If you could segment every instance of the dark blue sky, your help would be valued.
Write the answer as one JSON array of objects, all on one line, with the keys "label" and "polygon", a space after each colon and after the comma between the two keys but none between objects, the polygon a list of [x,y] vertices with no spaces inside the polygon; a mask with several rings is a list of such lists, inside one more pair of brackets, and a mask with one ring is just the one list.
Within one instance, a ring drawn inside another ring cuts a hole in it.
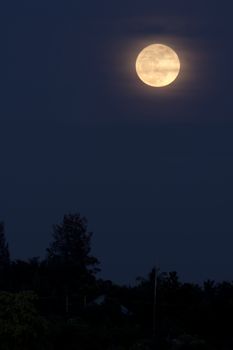
[{"label": "dark blue sky", "polygon": [[[0,5],[0,90],[1,94],[0,113],[1,136],[0,141],[0,216],[6,223],[6,231],[13,258],[43,256],[51,238],[51,225],[61,221],[64,213],[78,211],[87,217],[93,234],[93,253],[102,261],[102,276],[118,282],[131,282],[139,275],[145,275],[156,261],[164,271],[176,269],[184,280],[200,281],[207,278],[233,279],[233,220],[233,89],[232,4],[228,1],[128,1],[12,1]],[[148,44],[157,42],[168,44],[176,50],[181,59],[182,68],[180,76],[174,84],[164,89],[158,90],[143,85],[135,75],[134,64],[138,51]]]}]

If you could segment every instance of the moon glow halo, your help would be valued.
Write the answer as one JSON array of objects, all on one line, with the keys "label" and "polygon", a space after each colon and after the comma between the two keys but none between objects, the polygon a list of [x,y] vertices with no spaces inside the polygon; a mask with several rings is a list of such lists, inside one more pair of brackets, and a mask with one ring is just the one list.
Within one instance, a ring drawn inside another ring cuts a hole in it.
[{"label": "moon glow halo", "polygon": [[168,85],[172,83],[176,79],[179,74],[180,70],[180,61],[178,56],[174,50],[169,47],[165,45],[159,44],[153,44],[144,48],[139,54],[136,61],[136,71],[139,78],[146,84],[153,87],[163,87]]}]

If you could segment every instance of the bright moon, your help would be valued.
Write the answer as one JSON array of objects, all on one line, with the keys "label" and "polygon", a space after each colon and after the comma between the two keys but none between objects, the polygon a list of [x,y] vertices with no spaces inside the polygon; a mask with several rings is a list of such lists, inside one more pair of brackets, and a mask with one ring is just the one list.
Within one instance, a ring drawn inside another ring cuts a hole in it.
[{"label": "bright moon", "polygon": [[176,52],[169,47],[161,44],[153,44],[144,48],[139,54],[136,61],[136,71],[139,77],[144,83],[153,87],[163,87],[168,85],[172,83],[177,77],[180,71],[180,61]]}]

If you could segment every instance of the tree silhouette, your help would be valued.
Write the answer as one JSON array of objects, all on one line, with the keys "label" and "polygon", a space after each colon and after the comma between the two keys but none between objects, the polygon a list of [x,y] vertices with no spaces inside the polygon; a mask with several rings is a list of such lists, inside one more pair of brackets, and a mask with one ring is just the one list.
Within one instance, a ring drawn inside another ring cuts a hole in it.
[{"label": "tree silhouette", "polygon": [[[99,264],[98,260],[94,257],[89,255],[91,250],[90,243],[92,233],[88,232],[87,221],[85,217],[81,217],[80,214],[69,214],[64,216],[62,224],[53,225],[53,237],[54,241],[50,244],[50,248],[47,249],[48,255],[48,260],[62,263],[62,264],[75,266],[82,270],[90,270],[90,268],[95,266]],[[96,270],[92,270],[93,272]]]},{"label": "tree silhouette", "polygon": [[47,251],[47,260],[48,264],[52,270],[52,276],[53,280],[59,281],[59,285],[63,284],[64,287],[70,291],[80,289],[80,287],[93,280],[96,273],[99,269],[97,267],[99,263],[98,259],[90,255],[91,247],[91,241],[92,233],[89,232],[86,218],[77,213],[78,214],[69,214],[64,216],[62,223],[53,226],[53,241]]},{"label": "tree silhouette", "polygon": [[4,222],[0,222],[0,268],[4,268],[9,265],[10,261],[10,257],[8,243],[6,242],[5,233],[5,229]]}]

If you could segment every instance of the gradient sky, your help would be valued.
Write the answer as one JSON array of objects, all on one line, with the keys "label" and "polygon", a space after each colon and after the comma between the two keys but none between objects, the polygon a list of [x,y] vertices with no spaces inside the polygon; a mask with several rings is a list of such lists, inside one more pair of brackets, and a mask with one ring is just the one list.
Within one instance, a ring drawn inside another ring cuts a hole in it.
[{"label": "gradient sky", "polygon": [[[233,280],[233,180],[233,87],[232,4],[228,1],[129,1],[53,1],[49,0],[15,1],[0,4],[0,89],[1,93],[0,114],[1,135],[0,140],[0,218],[6,222],[6,232],[13,258],[43,257],[50,240],[52,224],[60,222],[65,213],[77,211],[88,218],[90,230],[94,232],[93,252],[102,262],[102,276],[123,283],[133,282],[138,275],[146,275],[156,262],[163,271],[176,270],[184,280],[201,281],[208,278]],[[167,44],[176,50],[181,60],[181,74],[174,84],[159,90],[144,85],[136,76],[134,65],[137,54],[144,46],[157,42]]]}]

